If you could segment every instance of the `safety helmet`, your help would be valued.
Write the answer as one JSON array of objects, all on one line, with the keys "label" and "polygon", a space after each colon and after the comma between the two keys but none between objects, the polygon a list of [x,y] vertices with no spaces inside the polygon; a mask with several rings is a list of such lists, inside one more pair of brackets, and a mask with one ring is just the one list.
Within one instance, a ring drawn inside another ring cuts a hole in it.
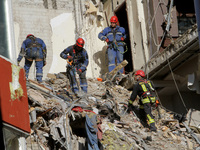
[{"label": "safety helmet", "polygon": [[76,45],[80,47],[83,47],[85,42],[82,38],[78,38],[76,41]]},{"label": "safety helmet", "polygon": [[112,16],[110,20],[111,24],[113,21],[113,23],[117,23],[118,21],[118,20],[117,16]]},{"label": "safety helmet", "polygon": [[32,34],[28,34],[26,38],[30,37],[28,36],[33,36],[34,38],[34,35]]},{"label": "safety helmet", "polygon": [[135,73],[135,75],[140,75],[141,77],[145,77],[145,74],[143,70],[137,70]]}]

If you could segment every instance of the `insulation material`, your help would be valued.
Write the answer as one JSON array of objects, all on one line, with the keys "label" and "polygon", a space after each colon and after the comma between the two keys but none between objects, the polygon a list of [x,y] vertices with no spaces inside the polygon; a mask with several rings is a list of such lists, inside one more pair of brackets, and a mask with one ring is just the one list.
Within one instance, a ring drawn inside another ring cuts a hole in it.
[{"label": "insulation material", "polygon": [[21,67],[17,66],[14,64],[11,65],[12,71],[12,82],[9,83],[10,88],[11,98],[13,100],[17,99],[21,100],[20,99],[23,95],[23,90],[19,82],[19,74]]}]

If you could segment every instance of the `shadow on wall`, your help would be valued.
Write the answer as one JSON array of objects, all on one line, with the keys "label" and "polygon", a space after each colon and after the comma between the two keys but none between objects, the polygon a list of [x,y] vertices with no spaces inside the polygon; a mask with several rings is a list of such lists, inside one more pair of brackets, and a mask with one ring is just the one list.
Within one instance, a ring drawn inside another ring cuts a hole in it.
[{"label": "shadow on wall", "polygon": [[102,51],[99,51],[93,55],[93,59],[96,64],[98,65],[101,70],[100,69],[100,74],[106,74],[104,73],[108,72],[108,63],[107,50],[107,46],[104,46],[102,49]]}]

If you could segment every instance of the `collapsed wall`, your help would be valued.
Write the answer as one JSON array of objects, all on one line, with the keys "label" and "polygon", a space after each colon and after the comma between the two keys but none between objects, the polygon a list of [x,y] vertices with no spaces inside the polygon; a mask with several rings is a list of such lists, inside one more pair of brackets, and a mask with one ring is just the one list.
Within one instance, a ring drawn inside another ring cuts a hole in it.
[{"label": "collapsed wall", "polygon": [[[98,146],[98,148],[109,149],[169,149],[173,148],[182,149],[192,149],[196,148],[200,145],[198,138],[199,132],[197,126],[195,133],[187,132],[189,128],[178,120],[174,118],[174,114],[160,107],[159,109],[153,107],[153,114],[154,114],[158,131],[157,133],[151,133],[146,126],[142,125],[138,117],[137,100],[134,104],[135,108],[134,111],[128,112],[126,105],[130,96],[131,91],[129,91],[123,87],[114,83],[113,85],[105,84],[107,82],[101,82],[91,78],[88,79],[88,94],[80,93],[79,97],[74,96],[69,87],[69,82],[65,74],[61,73],[57,74],[49,74],[48,77],[42,85],[30,80],[27,82],[29,102],[29,109],[31,121],[31,135],[26,139],[28,150],[34,147],[37,149],[49,149],[53,148],[58,149],[88,149],[88,146]],[[94,144],[90,144],[92,140]]]}]

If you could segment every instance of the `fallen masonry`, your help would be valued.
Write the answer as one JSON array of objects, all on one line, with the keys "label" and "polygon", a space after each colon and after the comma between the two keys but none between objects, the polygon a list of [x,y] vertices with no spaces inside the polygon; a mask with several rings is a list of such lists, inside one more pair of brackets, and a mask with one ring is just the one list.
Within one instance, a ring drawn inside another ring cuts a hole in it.
[{"label": "fallen masonry", "polygon": [[157,132],[151,132],[141,124],[139,118],[137,118],[137,112],[138,108],[137,101],[134,103],[134,110],[128,113],[126,105],[130,96],[131,92],[125,88],[126,82],[130,80],[131,75],[127,75],[124,79],[123,77],[118,84],[106,84],[106,81],[102,82],[98,81],[95,79],[88,79],[88,93],[86,94],[80,92],[77,97],[71,93],[69,86],[69,81],[64,73],[60,73],[56,74],[48,74],[48,78],[41,84],[31,80],[27,81],[27,89],[29,101],[29,111],[31,130],[31,134],[26,139],[28,150],[38,150],[43,149],[48,150],[52,149],[59,150],[75,150],[94,149],[117,150],[143,150],[141,149],[154,150],[156,149],[161,150],[171,149],[186,150],[200,149],[200,126],[195,126],[194,123],[190,127],[190,123],[180,119],[181,118],[159,105],[159,109],[155,108],[153,110],[158,130]]}]

